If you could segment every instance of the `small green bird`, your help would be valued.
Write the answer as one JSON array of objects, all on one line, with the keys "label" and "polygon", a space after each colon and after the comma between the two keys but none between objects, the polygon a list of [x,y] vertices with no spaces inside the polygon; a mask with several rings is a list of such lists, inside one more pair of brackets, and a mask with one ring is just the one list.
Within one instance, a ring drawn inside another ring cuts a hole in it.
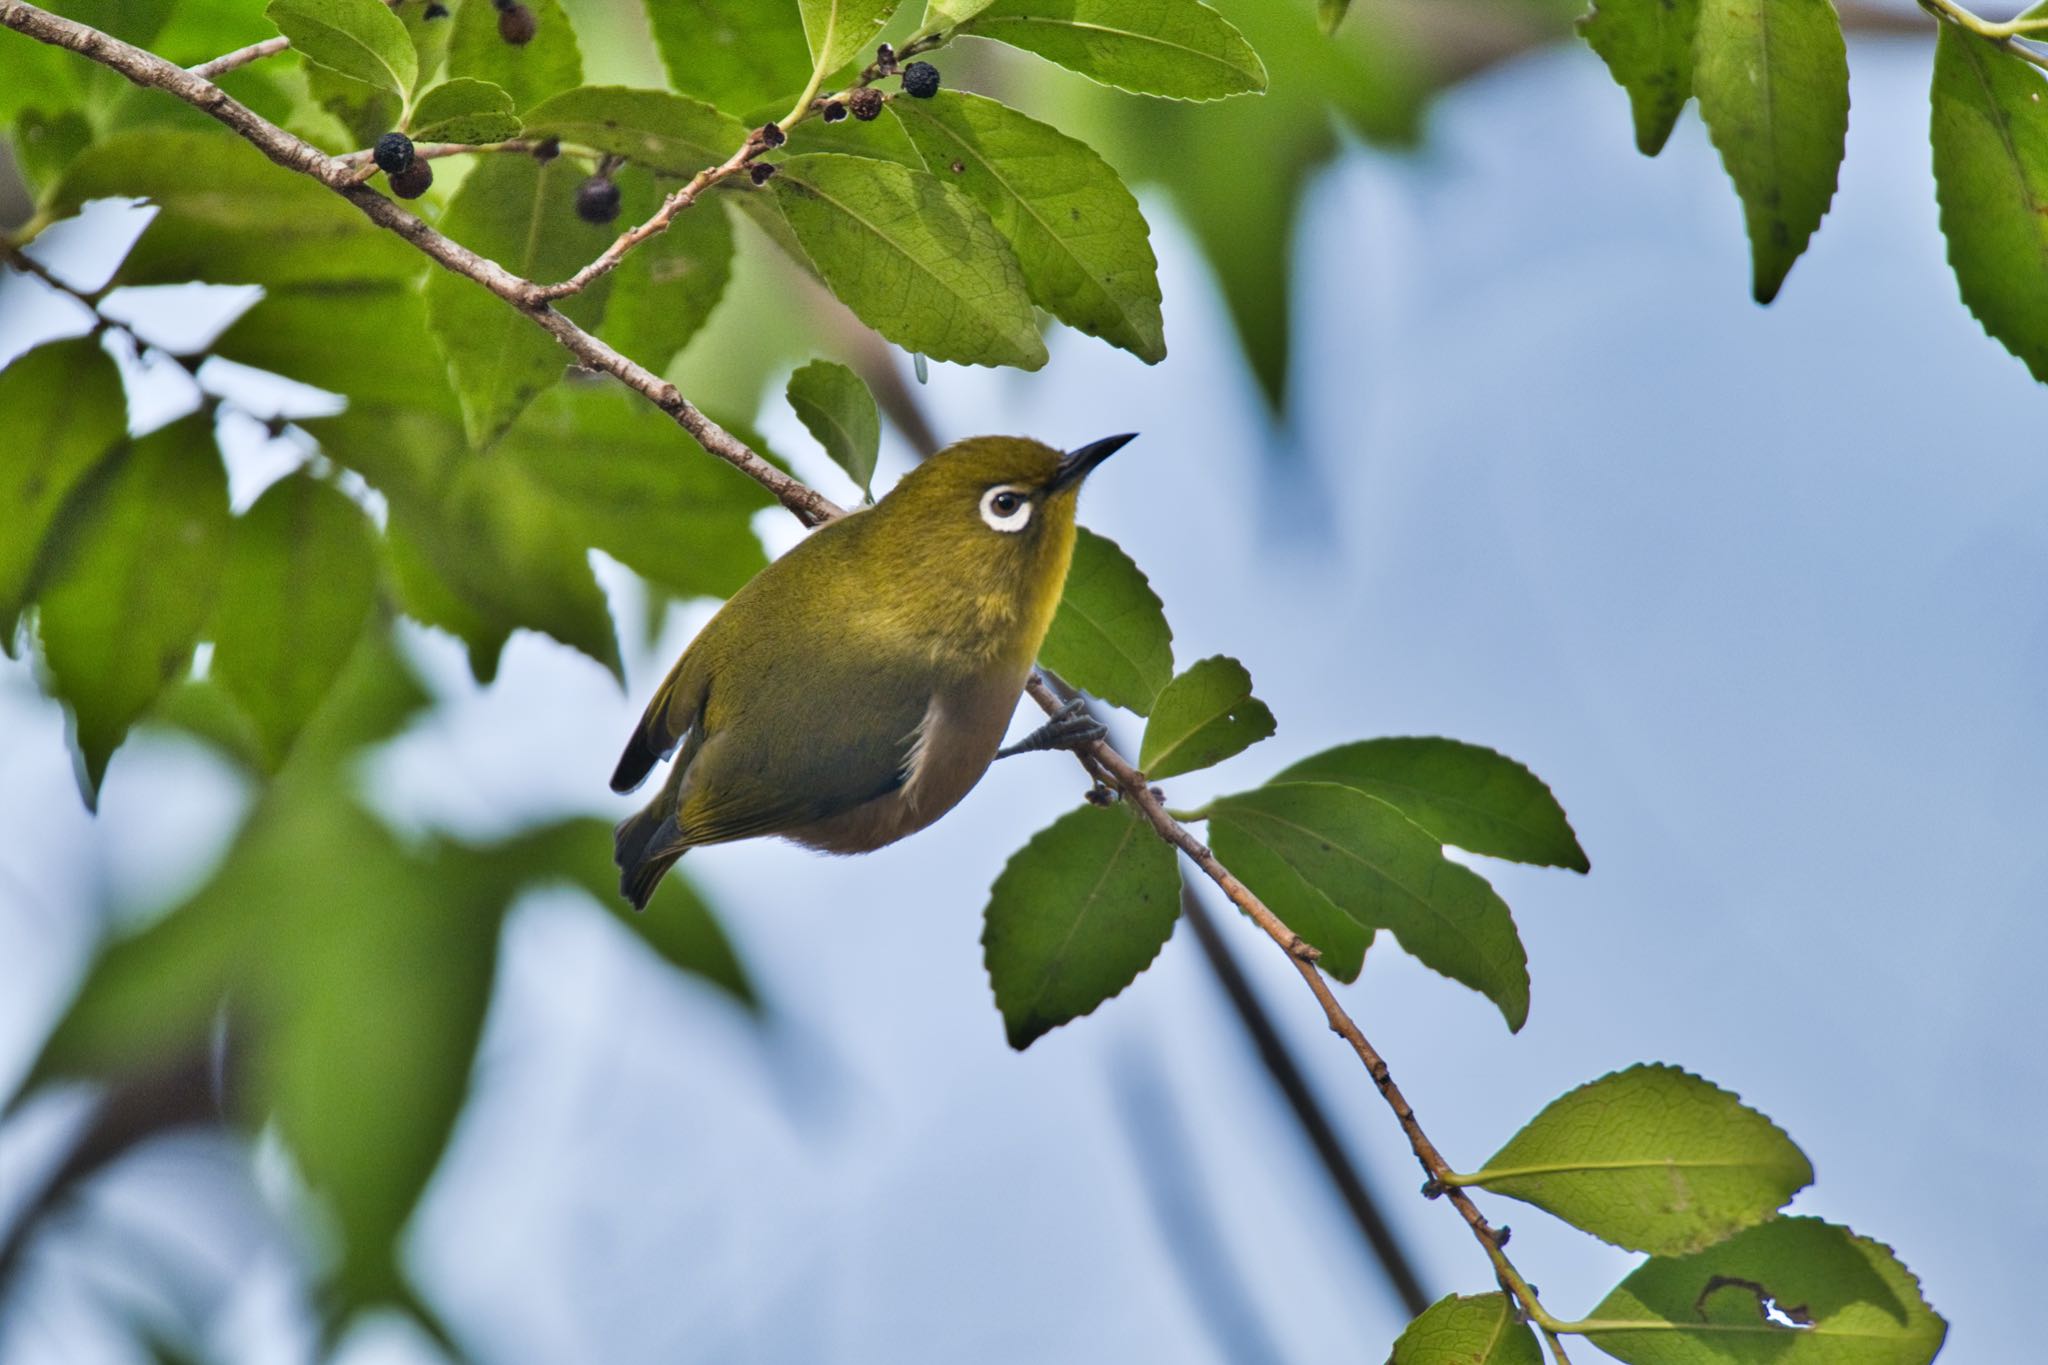
[{"label": "small green bird", "polygon": [[1090,743],[1104,731],[1075,704],[1009,750],[997,750],[1059,603],[1075,543],[1075,505],[1082,480],[1133,436],[1120,434],[1064,454],[1029,438],[981,437],[953,443],[906,476],[880,502],[825,525],[755,577],[707,623],[666,678],[626,746],[610,783],[617,793],[636,789],[658,762],[681,749],[661,794],[615,830],[622,894],[640,908],[678,857],[699,845],[773,834],[837,854],[874,850],[930,825],[962,799],[999,755]]}]

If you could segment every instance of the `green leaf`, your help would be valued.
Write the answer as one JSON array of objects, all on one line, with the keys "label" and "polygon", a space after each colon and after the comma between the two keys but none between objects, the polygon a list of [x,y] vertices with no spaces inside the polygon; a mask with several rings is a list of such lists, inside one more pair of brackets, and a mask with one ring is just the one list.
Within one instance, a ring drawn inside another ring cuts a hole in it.
[{"label": "green leaf", "polygon": [[1949,257],[1963,300],[1988,333],[2024,361],[2037,380],[2048,383],[2048,106],[2040,73],[2007,49],[1946,22],[1937,25],[1931,132],[1936,193]]},{"label": "green leaf", "polygon": [[794,236],[829,287],[859,318],[890,341],[938,360],[1037,369],[1047,358],[1026,288],[1011,250],[979,206],[933,176],[892,163],[828,153],[789,157],[769,184]]},{"label": "green leaf", "polygon": [[934,32],[959,25],[974,17],[988,8],[995,0],[929,0],[919,27],[919,32]]},{"label": "green leaf", "polygon": [[55,690],[71,709],[87,804],[94,805],[107,762],[130,728],[171,681],[188,669],[200,631],[209,616],[224,556],[229,521],[225,478],[209,417],[197,413],[136,441],[67,532],[41,599],[40,631]]},{"label": "green leaf", "polygon": [[554,137],[603,152],[613,153],[654,170],[684,178],[727,160],[746,139],[747,130],[734,119],[699,100],[662,91],[609,87],[580,87],[555,96],[529,110],[524,121],[529,137]]},{"label": "green leaf", "polygon": [[1627,91],[1633,113],[1637,147],[1646,157],[1659,154],[1692,92],[1695,36],[1700,14],[1700,0],[1595,0],[1593,9],[1578,22],[1581,33],[1606,64],[1613,79]]},{"label": "green leaf", "polygon": [[318,281],[417,278],[423,258],[396,235],[375,227],[352,205],[317,182],[279,167],[238,137],[223,130],[189,130],[158,127],[113,134],[92,146],[75,161],[57,188],[50,211],[71,213],[90,199],[130,196],[152,200],[160,210],[119,270],[121,284],[251,283],[273,286]]},{"label": "green leaf", "polygon": [[0,413],[4,413],[9,438],[0,444],[0,505],[7,509],[8,532],[0,538],[0,634],[11,640],[17,615],[27,604],[45,539],[69,497],[127,436],[127,410],[119,373],[96,339],[88,337],[42,345],[0,370]]},{"label": "green leaf", "polygon": [[[706,324],[729,284],[735,245],[729,219],[718,203],[697,203],[672,219],[667,229],[637,246],[617,269],[599,335],[621,352],[660,374]],[[621,191],[624,220],[643,223],[655,212],[662,199],[661,188],[647,171],[628,166],[614,177]]]},{"label": "green leaf", "polygon": [[779,115],[805,86],[813,66],[798,9],[786,0],[693,0],[689,3],[659,3],[648,6],[648,17],[673,89],[732,111],[742,111],[780,100]]},{"label": "green leaf", "polygon": [[1282,782],[1216,800],[1209,808],[1211,843],[1216,853],[1289,927],[1323,952],[1323,966],[1341,980],[1354,980],[1374,931],[1387,928],[1421,963],[1489,997],[1515,1032],[1527,1019],[1529,985],[1524,951],[1507,907],[1477,873],[1444,858],[1438,841],[1392,806],[1360,791],[1330,783]]},{"label": "green leaf", "polygon": [[752,526],[752,515],[774,501],[757,483],[704,453],[679,427],[640,398],[617,385],[559,388],[536,404],[495,451],[527,484],[571,542],[597,547],[673,595],[730,597],[767,563]]},{"label": "green leaf", "polygon": [[[575,188],[583,173],[560,157],[544,166],[527,156],[489,156],[471,171],[449,206],[441,227],[451,236],[524,278],[546,282],[568,277],[611,242],[610,229],[581,221],[574,208]],[[479,450],[492,444],[535,396],[560,379],[570,358],[549,335],[516,309],[471,280],[448,271],[434,271],[426,289],[429,321],[457,387],[470,442]],[[608,286],[562,302],[561,310],[588,326],[600,317]]]},{"label": "green leaf", "polygon": [[1141,715],[1150,715],[1154,701],[1173,678],[1172,635],[1160,602],[1143,573],[1113,540],[1078,527],[1072,562],[1064,586],[1062,598],[1040,651],[1040,662],[1074,686]]},{"label": "green leaf", "polygon": [[1700,1250],[1772,1215],[1813,1180],[1812,1167],[1798,1147],[1766,1117],[1744,1106],[1735,1095],[1672,1066],[1638,1065],[1580,1087],[1552,1102],[1489,1160],[1482,1170],[1451,1183],[1478,1186],[1534,1204],[1587,1232],[1627,1249],[1671,1255]]},{"label": "green leaf", "polygon": [[387,92],[404,100],[419,77],[417,54],[404,24],[382,0],[271,0],[264,12],[305,59],[343,76]]},{"label": "green leaf", "polygon": [[1543,1365],[1542,1352],[1532,1328],[1520,1319],[1511,1299],[1499,1292],[1472,1296],[1447,1296],[1412,1321],[1395,1342],[1388,1365]]},{"label": "green leaf", "polygon": [[[1738,1365],[1766,1360],[1775,1365],[1924,1365],[1935,1357],[1945,1337],[1946,1323],[1926,1304],[1916,1280],[1887,1247],[1843,1228],[1807,1218],[1784,1218],[1758,1225],[1691,1256],[1651,1259],[1631,1274],[1597,1307],[1588,1322],[1573,1325],[1602,1350],[1632,1365]],[[1798,1325],[1772,1319],[1766,1305]]]},{"label": "green leaf", "polygon": [[1086,1014],[1121,991],[1157,956],[1178,921],[1180,880],[1174,853],[1143,820],[1126,808],[1085,805],[1038,833],[1010,859],[991,890],[983,935],[985,963],[1011,1046],[1021,1051],[1051,1029]]},{"label": "green leaf", "polygon": [[1334,35],[1342,23],[1350,7],[1350,0],[1318,0],[1318,24],[1325,36]]},{"label": "green leaf", "polygon": [[787,386],[787,401],[805,426],[838,466],[853,479],[867,499],[872,501],[871,485],[879,450],[880,422],[876,404],[865,383],[846,366],[818,359],[794,371]]},{"label": "green leaf", "polygon": [[1174,679],[1158,695],[1142,740],[1139,767],[1154,780],[1209,767],[1230,757],[1274,733],[1277,724],[1266,705],[1251,695],[1251,676],[1238,660],[1225,656],[1213,656],[1199,661]]},{"label": "green leaf", "polygon": [[1769,303],[1817,228],[1834,195],[1847,129],[1849,101],[1846,53],[1839,18],[1830,0],[1718,0],[1701,8],[1696,35],[1693,84],[1708,131],[1745,206],[1754,265],[1753,292],[1758,303]]},{"label": "green leaf", "polygon": [[472,144],[486,144],[518,137],[523,126],[514,112],[512,96],[502,88],[487,81],[459,77],[442,83],[424,93],[414,108],[411,121],[412,137],[419,141],[441,141]]},{"label": "green leaf", "polygon": [[536,17],[536,36],[524,46],[509,45],[498,35],[498,11],[486,0],[459,0],[448,50],[448,74],[452,77],[470,77],[496,84],[509,92],[518,110],[528,110],[548,97],[582,84],[582,57],[575,33],[559,0],[522,0]]},{"label": "green leaf", "polygon": [[1272,780],[1333,782],[1369,793],[1393,805],[1442,842],[1471,852],[1522,862],[1588,871],[1590,865],[1563,811],[1548,787],[1526,767],[1488,748],[1441,738],[1386,738],[1341,745],[1297,762]]},{"label": "green leaf", "polygon": [[484,860],[510,874],[520,886],[559,880],[579,888],[666,963],[680,971],[706,980],[752,1011],[761,1009],[759,997],[716,917],[680,868],[669,873],[658,888],[645,912],[635,912],[618,894],[618,871],[612,860],[613,832],[608,822],[580,817],[529,830],[495,847],[477,851]]},{"label": "green leaf", "polygon": [[1165,356],[1155,258],[1140,207],[1115,171],[1090,147],[995,101],[976,95],[942,91],[932,99],[890,101],[932,174],[957,186],[982,207],[1014,250],[1032,299],[1071,326],[1156,363]]},{"label": "green leaf", "polygon": [[1098,82],[1135,93],[1185,100],[1209,100],[1267,88],[1267,72],[1259,56],[1236,28],[1201,0],[998,0],[960,29],[963,34],[998,40],[1036,54]]},{"label": "green leaf", "polygon": [[813,58],[813,70],[821,74],[829,74],[874,45],[899,0],[799,0],[805,33]]},{"label": "green leaf", "polygon": [[275,767],[290,749],[301,727],[318,707],[352,655],[376,601],[378,572],[374,530],[351,499],[303,471],[274,483],[232,527],[227,570],[215,609],[213,675],[252,718]]}]

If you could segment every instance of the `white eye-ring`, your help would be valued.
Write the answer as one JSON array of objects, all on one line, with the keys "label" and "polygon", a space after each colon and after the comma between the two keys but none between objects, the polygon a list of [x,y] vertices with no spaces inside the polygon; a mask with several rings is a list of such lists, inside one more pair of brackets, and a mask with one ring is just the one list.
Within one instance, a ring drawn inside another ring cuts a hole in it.
[{"label": "white eye-ring", "polygon": [[1027,491],[1010,486],[996,486],[985,492],[980,503],[980,511],[983,521],[993,530],[1009,533],[1019,532],[1029,523],[1033,505]]}]

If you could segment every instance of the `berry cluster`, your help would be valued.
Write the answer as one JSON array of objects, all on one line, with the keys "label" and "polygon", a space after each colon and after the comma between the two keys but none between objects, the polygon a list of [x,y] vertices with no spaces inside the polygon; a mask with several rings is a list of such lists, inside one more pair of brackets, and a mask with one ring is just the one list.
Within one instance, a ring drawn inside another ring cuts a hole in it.
[{"label": "berry cluster", "polygon": [[375,165],[386,174],[391,191],[402,199],[416,199],[425,193],[433,179],[430,162],[417,156],[413,142],[404,132],[392,131],[380,136],[372,147],[372,156]]}]

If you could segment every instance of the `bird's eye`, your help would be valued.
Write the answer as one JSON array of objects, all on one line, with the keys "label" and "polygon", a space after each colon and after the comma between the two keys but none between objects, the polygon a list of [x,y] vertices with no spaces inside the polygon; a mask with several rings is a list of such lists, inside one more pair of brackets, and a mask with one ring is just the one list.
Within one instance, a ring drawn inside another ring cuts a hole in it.
[{"label": "bird's eye", "polygon": [[1000,486],[989,490],[983,496],[980,507],[982,519],[992,529],[1003,532],[1020,532],[1030,520],[1031,502],[1027,494],[1015,488]]}]

